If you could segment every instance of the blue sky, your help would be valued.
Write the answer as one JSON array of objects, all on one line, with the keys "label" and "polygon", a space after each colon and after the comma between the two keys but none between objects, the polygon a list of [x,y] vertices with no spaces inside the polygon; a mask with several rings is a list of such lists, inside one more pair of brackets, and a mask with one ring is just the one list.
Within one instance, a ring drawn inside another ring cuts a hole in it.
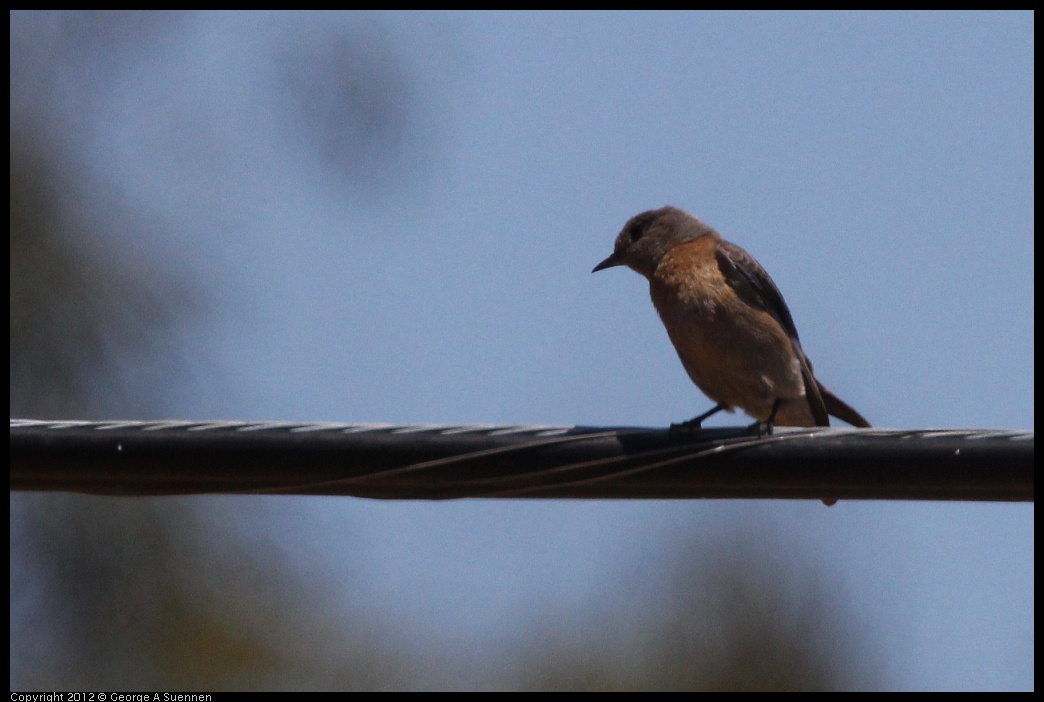
[{"label": "blue sky", "polygon": [[[630,215],[669,203],[691,211],[757,257],[781,287],[820,379],[879,427],[1033,428],[1033,16],[1025,13],[628,13],[325,14],[211,14],[196,18],[186,40],[156,46],[139,73],[115,88],[85,157],[139,209],[166,226],[140,249],[192,274],[216,309],[182,353],[197,369],[170,404],[178,417],[413,423],[518,423],[664,426],[710,407],[681,368],[638,275],[623,268],[591,275]],[[697,534],[716,544],[763,542],[792,555],[843,601],[846,614],[880,653],[880,681],[895,689],[1033,689],[1033,505],[851,502],[828,509],[817,502],[461,502],[426,504],[279,498],[271,505],[301,528],[257,536],[278,543],[337,588],[361,588],[402,613],[404,631],[456,636],[474,646],[550,610],[586,601],[606,577],[653,549],[682,549]],[[278,130],[277,107],[255,90],[265,79],[265,56],[308,23],[367,26],[401,65],[409,117],[391,163],[374,161],[372,182],[340,184]],[[353,559],[373,581],[339,580],[337,537],[349,524],[358,536]],[[720,415],[708,424],[746,422],[746,417]]]}]

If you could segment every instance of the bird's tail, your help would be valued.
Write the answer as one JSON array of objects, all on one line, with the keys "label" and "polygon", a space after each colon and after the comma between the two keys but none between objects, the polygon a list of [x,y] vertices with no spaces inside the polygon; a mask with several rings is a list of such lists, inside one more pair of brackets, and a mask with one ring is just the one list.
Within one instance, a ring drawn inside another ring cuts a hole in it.
[{"label": "bird's tail", "polygon": [[870,428],[871,424],[857,411],[838,397],[817,380],[816,382],[826,409],[829,414],[855,427],[862,428]]}]

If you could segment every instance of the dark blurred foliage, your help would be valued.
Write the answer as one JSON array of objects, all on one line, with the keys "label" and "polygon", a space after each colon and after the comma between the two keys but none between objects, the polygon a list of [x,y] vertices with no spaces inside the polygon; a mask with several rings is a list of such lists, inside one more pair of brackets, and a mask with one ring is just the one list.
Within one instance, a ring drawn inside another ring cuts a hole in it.
[{"label": "dark blurred foliage", "polygon": [[[178,340],[208,315],[206,294],[192,284],[193,271],[175,270],[137,244],[168,224],[155,221],[88,153],[107,105],[160,48],[185,41],[208,17],[195,12],[13,12],[11,30],[11,395],[11,416],[43,418],[156,417],[169,413],[166,397],[191,366],[178,356]],[[362,619],[354,619],[352,602],[338,602],[339,617],[330,618],[320,597],[287,570],[287,560],[261,554],[255,544],[241,540],[226,510],[205,499],[127,499],[40,494],[11,496],[11,686],[20,689],[263,689],[272,687],[370,689],[389,684],[385,665],[402,661]],[[293,66],[267,94],[296,94],[294,116],[284,122],[313,147],[312,162],[335,165],[367,187],[385,141],[394,142],[404,121],[401,82],[394,84],[395,98],[387,96],[383,75],[401,75],[388,54],[374,54],[348,31],[323,30],[321,41],[311,42],[306,22],[294,34]],[[156,105],[156,120],[170,119],[178,100],[172,95],[170,105]]]},{"label": "dark blurred foliage", "polygon": [[[774,574],[759,566],[764,550],[726,557],[693,547],[680,557],[657,551],[644,568],[675,573],[660,590],[636,575],[606,573],[608,604],[592,592],[592,607],[573,622],[550,614],[527,631],[504,632],[503,646],[481,661],[466,659],[449,643],[394,640],[385,621],[399,618],[341,592],[337,598],[291,571],[292,559],[266,548],[264,534],[293,514],[292,502],[235,498],[116,499],[67,495],[20,495],[11,499],[11,688],[121,690],[516,688],[527,689],[833,689],[853,686],[840,623],[822,615],[833,606],[828,598],[794,599],[792,592],[817,593],[816,585],[793,564]],[[177,80],[177,66],[164,66],[159,52],[186,48],[213,17],[205,12],[12,12],[11,22],[11,416],[58,418],[152,417],[166,414],[169,394],[192,365],[178,356],[179,340],[216,311],[192,273],[151,257],[129,232],[178,226],[154,219],[90,153],[107,106],[144,71],[164,72],[147,80]],[[411,72],[394,51],[394,43],[369,14],[348,23],[327,15],[258,15],[257,25],[268,29],[269,69],[244,78],[248,117],[227,128],[281,138],[305,171],[311,164],[347,197],[385,192],[388,183],[412,177],[423,130]],[[229,197],[222,184],[230,171],[220,128],[210,132],[204,106],[181,105],[172,86],[169,104],[156,104],[153,119],[163,147],[200,168],[194,192]]]},{"label": "dark blurred foliage", "polygon": [[139,258],[130,266],[122,255],[105,255],[97,246],[98,232],[76,212],[77,199],[85,194],[72,174],[59,167],[59,155],[46,148],[44,136],[28,125],[12,125],[10,195],[10,410],[12,416],[47,418],[75,418],[156,415],[162,386],[178,369],[177,359],[168,352],[172,334],[199,308],[194,295],[158,264]]},{"label": "dark blurred foliage", "polygon": [[412,111],[404,106],[417,105],[410,77],[382,36],[373,30],[361,32],[350,41],[342,33],[326,29],[314,32],[307,44],[294,43],[277,53],[272,96],[289,139],[301,137],[303,146],[325,165],[334,179],[347,179],[365,187],[372,194],[380,189],[382,183],[406,177],[400,160],[408,148],[419,148],[419,140],[407,138],[415,128]]},{"label": "dark blurred foliage", "polygon": [[129,499],[32,495],[19,498],[12,511],[12,533],[18,548],[12,551],[12,687],[20,689],[69,689],[92,690],[328,688],[373,689],[389,676],[381,667],[398,659],[361,615],[352,617],[353,602],[339,602],[340,617],[328,617],[307,584],[287,571],[285,561],[260,555],[252,544],[238,541],[221,514],[230,507],[193,499]]},{"label": "dark blurred foliage", "polygon": [[564,636],[570,627],[560,625],[527,653],[521,677],[536,687],[550,690],[605,691],[644,690],[677,691],[814,691],[855,689],[870,684],[869,665],[861,664],[851,625],[841,619],[840,598],[822,590],[799,554],[788,554],[781,549],[770,555],[767,543],[691,540],[673,543],[681,555],[668,563],[669,554],[658,553],[629,577],[619,575],[621,595],[595,603],[593,612],[585,612],[584,639],[588,645],[580,649]]}]

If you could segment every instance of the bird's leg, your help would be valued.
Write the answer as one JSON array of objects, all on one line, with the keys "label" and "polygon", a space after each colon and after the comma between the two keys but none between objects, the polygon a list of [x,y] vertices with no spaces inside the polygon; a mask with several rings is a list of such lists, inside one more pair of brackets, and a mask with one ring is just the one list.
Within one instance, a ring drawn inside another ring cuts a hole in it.
[{"label": "bird's leg", "polygon": [[747,430],[750,433],[757,435],[771,435],[773,431],[774,422],[782,401],[781,398],[777,398],[773,404],[769,417],[763,422],[759,420],[750,425]]},{"label": "bird's leg", "polygon": [[690,420],[678,424],[672,423],[669,429],[671,431],[687,430],[690,431],[700,429],[703,421],[718,412],[727,408],[727,404],[719,403],[706,412]]}]

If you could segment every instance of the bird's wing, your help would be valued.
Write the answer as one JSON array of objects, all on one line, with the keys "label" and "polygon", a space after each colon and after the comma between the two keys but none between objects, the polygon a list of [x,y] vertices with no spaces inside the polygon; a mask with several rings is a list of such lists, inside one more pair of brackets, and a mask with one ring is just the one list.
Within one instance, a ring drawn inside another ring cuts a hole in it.
[{"label": "bird's wing", "polygon": [[720,240],[717,247],[717,260],[722,273],[726,280],[744,302],[757,309],[765,311],[777,320],[792,340],[799,343],[799,337],[790,312],[777,286],[765,270],[753,257],[740,247],[725,240]]},{"label": "bird's wing", "polygon": [[830,426],[828,412],[824,398],[820,392],[821,386],[814,375],[811,362],[803,352],[800,345],[794,340],[795,348],[801,366],[802,376],[806,392],[806,397],[816,426]]},{"label": "bird's wing", "polygon": [[718,242],[716,253],[719,267],[726,281],[746,304],[769,314],[779,323],[790,339],[800,362],[803,379],[811,412],[818,426],[829,426],[828,414],[814,374],[811,362],[804,353],[800,343],[799,336],[791,314],[777,286],[761,265],[742,248],[723,239]]}]

